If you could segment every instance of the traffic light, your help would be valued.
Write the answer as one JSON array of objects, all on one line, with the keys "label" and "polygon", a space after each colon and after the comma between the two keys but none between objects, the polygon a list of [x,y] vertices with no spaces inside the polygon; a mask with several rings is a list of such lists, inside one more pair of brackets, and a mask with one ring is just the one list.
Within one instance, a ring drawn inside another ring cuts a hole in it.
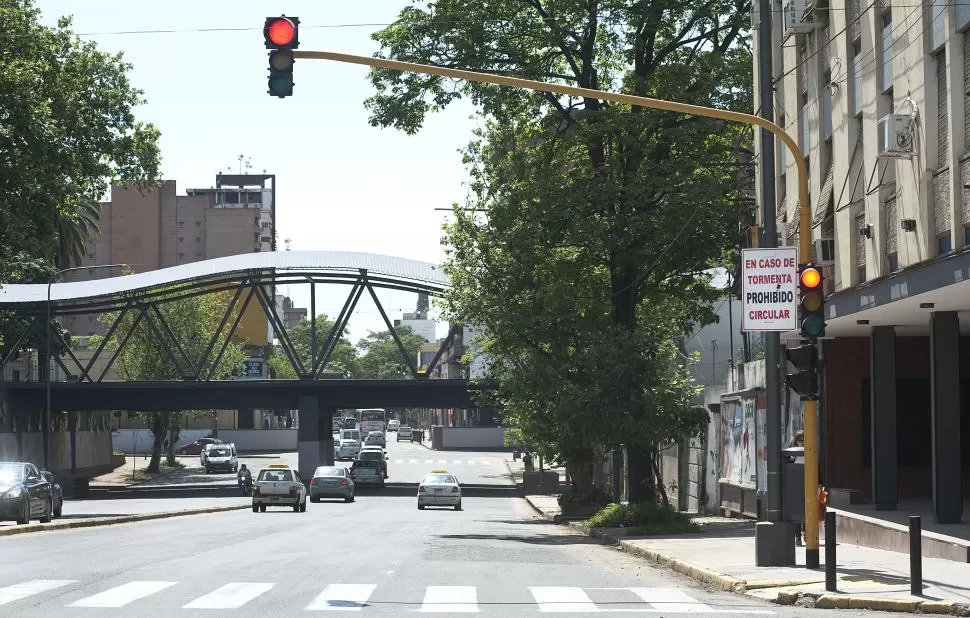
[{"label": "traffic light", "polygon": [[267,17],[264,26],[264,36],[266,48],[271,50],[268,55],[269,62],[268,94],[281,98],[293,95],[293,67],[294,61],[293,50],[299,47],[298,29],[300,18],[281,16],[279,17]]},{"label": "traffic light", "polygon": [[784,349],[788,361],[795,366],[796,371],[792,374],[787,374],[785,380],[786,384],[802,397],[815,398],[818,394],[818,364],[817,347],[813,344]]},{"label": "traffic light", "polygon": [[799,266],[800,310],[800,320],[801,336],[812,341],[825,335],[823,277],[821,268],[812,263],[807,263]]}]

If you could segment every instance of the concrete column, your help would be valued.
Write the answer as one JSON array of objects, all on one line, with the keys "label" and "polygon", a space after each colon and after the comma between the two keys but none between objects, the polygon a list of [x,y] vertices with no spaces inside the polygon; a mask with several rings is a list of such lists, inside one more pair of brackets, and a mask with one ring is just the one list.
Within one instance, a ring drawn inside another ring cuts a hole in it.
[{"label": "concrete column", "polygon": [[956,312],[932,312],[930,322],[932,434],[932,455],[933,511],[939,524],[961,523],[963,509],[962,482],[959,329],[959,320]]},{"label": "concrete column", "polygon": [[873,503],[877,510],[896,510],[898,502],[898,465],[896,367],[896,338],[893,326],[877,326],[872,328],[870,339],[870,368],[871,451],[872,489]]},{"label": "concrete column", "polygon": [[299,417],[300,421],[298,431],[298,468],[302,478],[308,482],[316,468],[322,465],[333,465],[332,421],[330,417],[331,411],[322,407],[317,396],[300,396],[298,403]]}]

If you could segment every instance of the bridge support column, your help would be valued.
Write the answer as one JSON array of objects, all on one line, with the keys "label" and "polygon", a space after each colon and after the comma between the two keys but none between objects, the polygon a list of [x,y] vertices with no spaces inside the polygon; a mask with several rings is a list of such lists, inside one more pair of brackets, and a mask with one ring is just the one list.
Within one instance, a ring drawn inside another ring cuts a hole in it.
[{"label": "bridge support column", "polygon": [[327,409],[322,408],[318,398],[314,396],[301,396],[298,400],[299,421],[298,434],[298,469],[302,478],[308,483],[317,467],[323,465],[333,465],[333,459],[332,422]]}]

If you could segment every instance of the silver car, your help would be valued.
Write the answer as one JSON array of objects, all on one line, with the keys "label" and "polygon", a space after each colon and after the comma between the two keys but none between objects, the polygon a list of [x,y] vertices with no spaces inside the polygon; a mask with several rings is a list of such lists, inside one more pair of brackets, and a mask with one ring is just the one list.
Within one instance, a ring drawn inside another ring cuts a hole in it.
[{"label": "silver car", "polygon": [[360,445],[356,440],[342,439],[339,444],[335,444],[335,459],[340,460],[356,458],[360,450]]},{"label": "silver car", "polygon": [[346,503],[354,502],[354,495],[355,485],[346,468],[339,466],[321,466],[316,469],[310,481],[309,492],[311,502],[317,503],[323,498],[343,498]]}]

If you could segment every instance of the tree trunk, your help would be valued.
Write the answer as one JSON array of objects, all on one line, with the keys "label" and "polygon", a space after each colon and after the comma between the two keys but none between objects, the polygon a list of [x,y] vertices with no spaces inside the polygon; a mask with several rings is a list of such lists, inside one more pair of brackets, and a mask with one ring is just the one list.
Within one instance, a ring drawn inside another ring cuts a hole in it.
[{"label": "tree trunk", "polygon": [[571,458],[567,465],[572,481],[572,489],[577,492],[582,492],[587,493],[593,490],[593,468],[591,460],[588,456],[577,457]]},{"label": "tree trunk", "polygon": [[151,458],[147,470],[150,473],[158,473],[160,470],[160,464],[162,447],[167,430],[169,413],[157,413],[152,415],[151,428],[153,437]]}]

